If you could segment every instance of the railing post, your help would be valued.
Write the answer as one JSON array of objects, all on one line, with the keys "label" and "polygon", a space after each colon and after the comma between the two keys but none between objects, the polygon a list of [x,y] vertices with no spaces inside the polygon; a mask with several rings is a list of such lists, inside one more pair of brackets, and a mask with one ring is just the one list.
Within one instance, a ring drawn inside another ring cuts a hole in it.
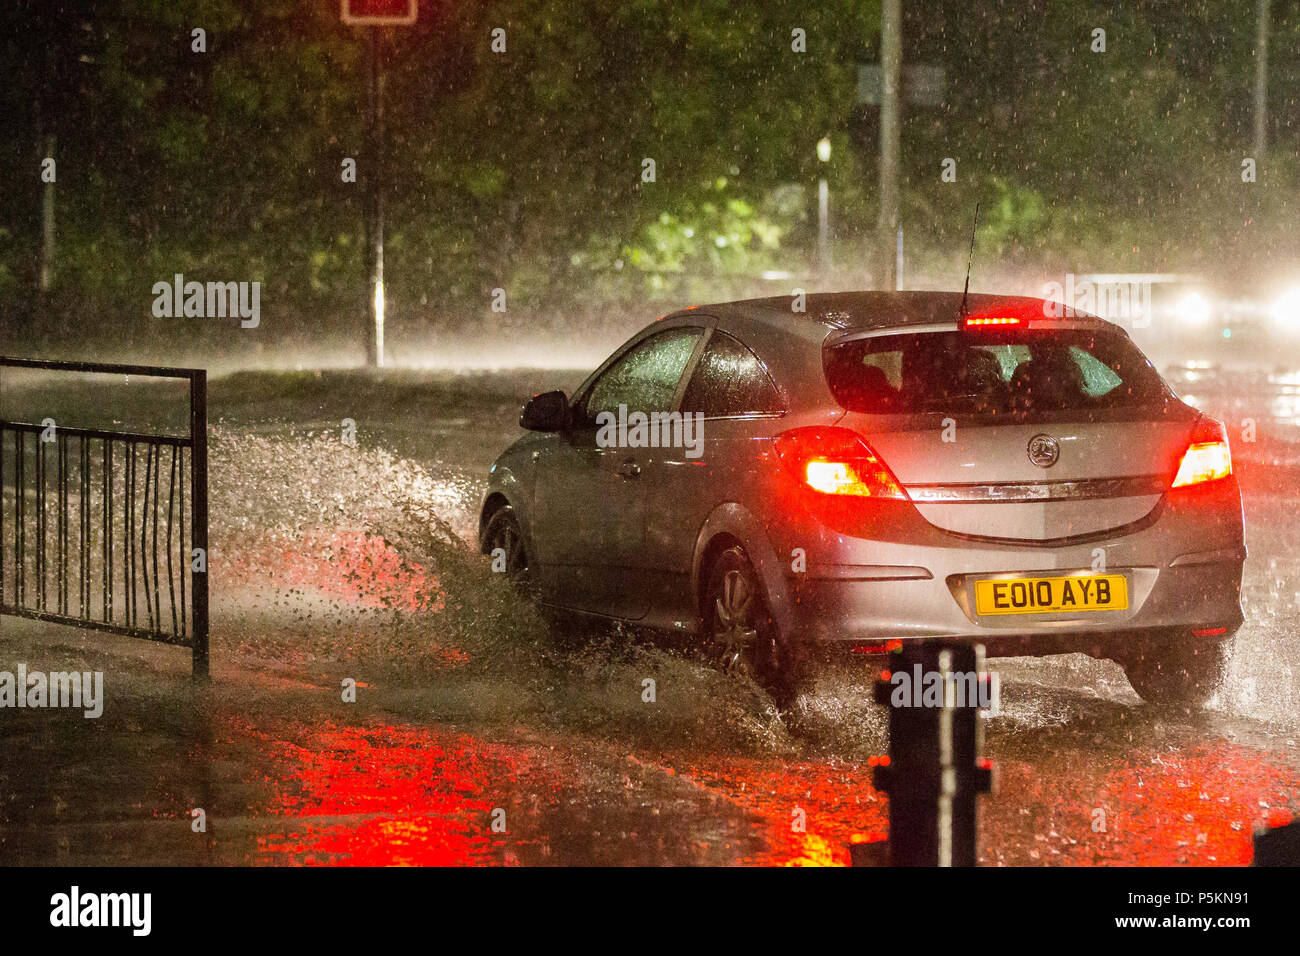
[{"label": "railing post", "polygon": [[206,370],[193,370],[190,379],[190,424],[192,481],[191,486],[192,550],[189,556],[191,569],[194,565],[193,550],[200,550],[203,556],[203,571],[191,573],[193,608],[193,678],[205,681],[209,676],[208,497],[208,454]]}]

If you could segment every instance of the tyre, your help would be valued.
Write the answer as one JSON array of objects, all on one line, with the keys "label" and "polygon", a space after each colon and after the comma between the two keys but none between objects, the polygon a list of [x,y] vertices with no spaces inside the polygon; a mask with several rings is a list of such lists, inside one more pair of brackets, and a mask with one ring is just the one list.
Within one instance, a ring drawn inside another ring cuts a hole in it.
[{"label": "tyre", "polygon": [[504,556],[504,574],[509,582],[522,590],[528,590],[530,582],[529,561],[521,527],[512,508],[507,504],[498,509],[489,520],[484,531],[485,549],[494,562]]},{"label": "tyre", "polygon": [[588,644],[593,635],[604,631],[604,626],[583,615],[541,602],[531,571],[529,557],[519,522],[512,507],[506,505],[497,510],[488,521],[483,534],[484,547],[491,559],[496,560],[495,550],[500,548],[504,555],[505,563],[504,574],[509,584],[534,605],[553,644],[560,649],[573,650]]},{"label": "tyre", "polygon": [[797,690],[796,660],[779,639],[778,630],[769,610],[758,575],[742,548],[736,546],[723,551],[711,564],[706,580],[703,597],[703,621],[707,655],[726,673],[751,680],[770,694],[779,706],[786,707],[793,703]]},{"label": "tyre", "polygon": [[1124,660],[1122,665],[1132,688],[1145,701],[1153,705],[1195,709],[1202,707],[1213,695],[1222,679],[1227,651],[1227,642],[1176,641],[1153,646],[1138,655]]}]

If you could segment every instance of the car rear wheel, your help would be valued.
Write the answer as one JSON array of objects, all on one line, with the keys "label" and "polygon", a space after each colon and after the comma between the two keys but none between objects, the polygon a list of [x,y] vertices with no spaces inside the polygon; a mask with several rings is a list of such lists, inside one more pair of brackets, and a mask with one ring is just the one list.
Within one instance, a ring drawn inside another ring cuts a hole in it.
[{"label": "car rear wheel", "polygon": [[1131,686],[1148,703],[1159,706],[1172,706],[1186,708],[1200,708],[1212,697],[1222,678],[1226,659],[1226,643],[1219,641],[1207,643],[1177,641],[1157,647],[1152,647],[1137,655],[1121,662]]},{"label": "car rear wheel", "polygon": [[728,674],[749,679],[769,692],[780,706],[789,706],[795,695],[793,667],[788,654],[783,654],[776,625],[770,614],[758,576],[742,548],[731,547],[721,553],[711,565],[704,593],[704,628],[709,656]]}]

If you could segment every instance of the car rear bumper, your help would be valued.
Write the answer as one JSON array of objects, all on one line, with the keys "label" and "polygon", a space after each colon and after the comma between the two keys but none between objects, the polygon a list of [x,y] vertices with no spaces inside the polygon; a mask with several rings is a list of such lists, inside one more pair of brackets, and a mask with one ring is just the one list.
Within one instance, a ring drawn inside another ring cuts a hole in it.
[{"label": "car rear bumper", "polygon": [[[875,579],[808,577],[792,583],[794,631],[802,637],[821,643],[856,643],[919,638],[977,638],[986,644],[1021,648],[1021,652],[1050,653],[1061,652],[1049,648],[1091,642],[1107,635],[1169,629],[1237,629],[1243,620],[1239,597],[1243,561],[1239,560],[1158,568],[1110,568],[1107,573],[1122,573],[1130,577],[1130,607],[1122,611],[1092,611],[1073,613],[1009,615],[980,618],[965,599],[971,575],[957,574],[942,577]],[[1060,572],[1060,568],[1020,567],[1023,572]]]},{"label": "car rear bumper", "polygon": [[[1142,524],[1113,534],[1049,546],[977,539],[940,532],[919,522],[899,521],[875,539],[840,533],[817,553],[811,551],[805,572],[786,574],[792,632],[803,639],[825,644],[879,643],[893,639],[976,638],[990,648],[1020,648],[1019,653],[1056,653],[1053,648],[1080,649],[1147,632],[1186,633],[1224,628],[1229,635],[1241,625],[1240,587],[1244,560],[1240,505],[1235,479],[1206,497],[1168,499]],[[975,611],[973,583],[991,577],[1053,577],[1099,573],[1126,575],[1129,606],[1121,610],[1077,611],[1071,613],[980,615]]]}]

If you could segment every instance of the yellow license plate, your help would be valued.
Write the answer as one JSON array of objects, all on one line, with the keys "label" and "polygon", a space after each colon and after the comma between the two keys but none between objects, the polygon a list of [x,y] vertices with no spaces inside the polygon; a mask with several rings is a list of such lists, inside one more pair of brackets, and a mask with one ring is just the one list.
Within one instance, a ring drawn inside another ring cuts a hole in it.
[{"label": "yellow license plate", "polygon": [[976,611],[981,616],[1017,614],[1034,614],[1085,611],[1123,610],[1128,608],[1127,582],[1125,576],[1118,574],[1040,578],[1018,578],[975,581]]}]

